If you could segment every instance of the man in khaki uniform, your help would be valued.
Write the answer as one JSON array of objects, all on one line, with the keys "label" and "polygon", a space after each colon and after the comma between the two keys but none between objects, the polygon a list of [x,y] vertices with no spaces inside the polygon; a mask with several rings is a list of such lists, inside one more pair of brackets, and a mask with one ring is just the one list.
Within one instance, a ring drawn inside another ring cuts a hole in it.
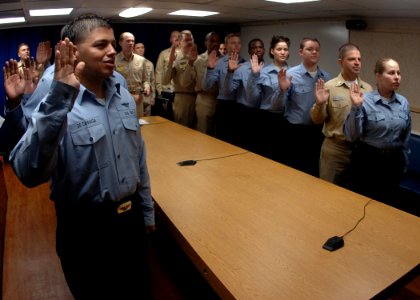
[{"label": "man in khaki uniform", "polygon": [[371,91],[372,87],[367,83],[361,80],[359,76],[361,69],[361,55],[358,46],[350,43],[342,45],[339,49],[339,57],[338,62],[341,67],[341,71],[339,75],[326,83],[320,79],[316,84],[316,102],[312,108],[311,113],[312,121],[317,124],[324,124],[323,129],[323,133],[325,137],[320,152],[320,178],[331,182],[341,186],[346,187],[348,182],[347,177],[348,168],[352,148],[350,143],[346,141],[343,131],[343,125],[351,107],[350,92],[349,88],[352,83],[357,83],[360,87],[363,93]]},{"label": "man in khaki uniform", "polygon": [[214,117],[216,109],[218,91],[218,87],[216,84],[210,89],[204,92],[202,86],[202,81],[205,76],[207,69],[208,55],[213,51],[218,51],[220,40],[219,34],[215,32],[211,32],[206,35],[205,44],[207,51],[199,55],[197,59],[194,63],[195,79],[195,90],[197,93],[195,109],[197,122],[196,125],[196,129],[202,132],[210,135],[214,135]]},{"label": "man in khaki uniform", "polygon": [[197,48],[194,42],[192,33],[188,30],[183,30],[179,36],[180,52],[176,53],[176,46],[172,47],[167,67],[164,71],[162,81],[163,84],[169,84],[173,79],[175,95],[173,106],[174,117],[174,121],[185,126],[192,128],[194,124],[195,112],[195,102],[196,98],[195,85],[195,80],[191,80],[191,76],[187,75],[192,71],[193,64],[197,58]]},{"label": "man in khaki uniform", "polygon": [[138,119],[143,116],[143,95],[150,96],[151,92],[150,84],[147,80],[147,75],[146,62],[145,58],[134,53],[134,35],[128,32],[125,32],[120,35],[119,44],[121,47],[121,52],[117,54],[115,59],[116,71],[123,75],[127,82],[129,92],[131,93],[136,103]]},{"label": "man in khaki uniform", "polygon": [[155,101],[155,81],[154,64],[144,56],[145,52],[145,47],[143,43],[137,43],[134,48],[134,52],[139,55],[145,58],[146,61],[145,61],[147,73],[147,80],[150,84],[151,88],[151,94],[148,96],[144,95],[143,98],[143,104],[144,116],[150,116],[151,114],[151,107],[154,105]]},{"label": "man in khaki uniform", "polygon": [[18,46],[18,50],[17,54],[20,59],[18,63],[18,69],[21,74],[23,74],[23,68],[29,68],[30,63],[34,63],[36,67],[36,71],[38,72],[36,79],[41,79],[44,71],[50,64],[50,59],[52,55],[52,49],[49,41],[44,42],[40,42],[38,45],[36,55],[36,59],[34,60],[30,56],[30,50],[28,44],[22,43]]},{"label": "man in khaki uniform", "polygon": [[171,47],[161,51],[159,55],[157,60],[155,72],[156,92],[158,96],[162,96],[162,92],[168,92],[173,93],[174,90],[173,85],[173,81],[168,84],[162,84],[162,76],[164,71],[167,67],[169,60],[170,54],[173,47],[178,51],[179,42],[178,39],[180,32],[178,31],[172,31],[170,38]]}]

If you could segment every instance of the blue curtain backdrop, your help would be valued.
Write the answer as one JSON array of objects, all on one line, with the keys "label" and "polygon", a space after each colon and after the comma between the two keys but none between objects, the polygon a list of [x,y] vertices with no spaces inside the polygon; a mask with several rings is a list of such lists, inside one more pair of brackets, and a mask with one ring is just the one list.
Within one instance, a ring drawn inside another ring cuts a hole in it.
[{"label": "blue curtain backdrop", "polygon": [[[200,25],[202,24],[173,24],[141,23],[114,23],[113,25],[115,36],[117,40],[121,33],[127,31],[133,33],[137,42],[141,42],[145,44],[146,51],[144,56],[155,64],[159,55],[160,51],[169,47],[169,39],[170,33],[174,30],[182,31],[187,29],[193,32],[194,39],[200,53],[205,52],[204,41],[205,35],[211,31],[215,31],[219,33],[222,38],[228,33],[233,32],[238,32],[238,27],[234,24]],[[31,52],[31,56],[35,56],[38,43],[42,41],[50,41],[53,47],[59,41],[62,24],[55,26],[49,26],[31,27],[7,29],[0,30],[0,40],[2,44],[0,48],[0,61],[4,65],[5,61],[11,58],[18,59],[17,54],[17,48],[20,43],[24,42],[28,44]],[[1,79],[0,100],[0,114],[4,116],[5,93],[3,84],[4,80],[2,71]],[[53,56],[50,63],[53,63],[54,58]],[[121,50],[117,48],[117,51]]]}]

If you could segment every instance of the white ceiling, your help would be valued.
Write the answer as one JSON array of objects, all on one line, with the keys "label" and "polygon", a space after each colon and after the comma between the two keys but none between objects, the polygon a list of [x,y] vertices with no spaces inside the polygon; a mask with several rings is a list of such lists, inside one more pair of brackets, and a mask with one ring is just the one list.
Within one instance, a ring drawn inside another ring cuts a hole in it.
[{"label": "white ceiling", "polygon": [[[313,2],[297,4],[282,4],[260,0],[198,0],[176,1],[159,1],[107,0],[48,0],[44,1],[32,0],[0,0],[0,17],[17,16],[24,16],[27,22],[16,26],[55,24],[63,24],[80,14],[92,12],[115,21],[128,22],[171,22],[194,23],[237,23],[241,24],[270,21],[277,21],[307,18],[358,18],[383,17],[389,19],[391,23],[393,18],[420,18],[420,0],[322,0],[318,2]],[[70,16],[48,17],[29,17],[29,9],[60,8],[73,7],[74,9]],[[221,14],[205,18],[172,16],[167,14],[180,8],[185,9],[217,11]],[[149,7],[154,8],[151,12],[142,16],[129,19],[124,19],[118,16],[121,11],[130,7]],[[0,25],[0,29],[6,27],[11,25]]]}]

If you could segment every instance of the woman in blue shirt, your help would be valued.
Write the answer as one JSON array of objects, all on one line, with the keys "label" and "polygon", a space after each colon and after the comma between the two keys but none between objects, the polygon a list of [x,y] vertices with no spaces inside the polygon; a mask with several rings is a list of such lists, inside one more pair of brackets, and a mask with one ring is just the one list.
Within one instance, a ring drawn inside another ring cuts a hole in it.
[{"label": "woman in blue shirt", "polygon": [[258,152],[262,155],[277,161],[282,161],[281,149],[285,146],[282,144],[284,141],[284,94],[279,86],[279,73],[285,73],[288,66],[287,61],[289,54],[290,41],[287,37],[275,35],[271,40],[269,56],[273,59],[273,63],[266,66],[261,70],[262,65],[258,63],[254,58],[251,62],[252,73],[248,82],[247,91],[247,96],[251,99],[256,99],[260,104],[259,127],[260,135],[259,148]]},{"label": "woman in blue shirt", "polygon": [[396,92],[400,85],[401,75],[398,62],[390,58],[382,58],[377,61],[374,69],[377,85],[377,90],[362,95],[359,86],[355,84],[351,85],[350,94],[352,102],[352,107],[344,125],[344,133],[349,141],[356,142],[351,161],[351,188],[355,191],[375,199],[396,206],[398,188],[407,163],[408,144],[411,130],[411,122],[409,104],[406,98]]}]

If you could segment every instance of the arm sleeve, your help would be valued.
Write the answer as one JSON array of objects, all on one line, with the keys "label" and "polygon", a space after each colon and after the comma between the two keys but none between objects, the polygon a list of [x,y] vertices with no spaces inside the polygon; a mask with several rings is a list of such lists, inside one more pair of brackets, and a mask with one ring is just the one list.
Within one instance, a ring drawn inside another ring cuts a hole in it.
[{"label": "arm sleeve", "polygon": [[214,84],[218,83],[218,74],[216,68],[214,69],[208,69],[207,67],[207,71],[205,75],[202,80],[202,88],[205,92],[206,91],[212,88]]},{"label": "arm sleeve", "polygon": [[236,77],[234,72],[231,73],[229,72],[228,71],[224,80],[223,89],[223,94],[226,96],[228,96],[235,92],[239,85],[239,79],[237,75]]},{"label": "arm sleeve", "polygon": [[7,110],[6,113],[6,119],[9,125],[13,139],[18,140],[22,137],[26,130],[28,126],[28,121],[24,116],[21,104],[12,110]]},{"label": "arm sleeve", "polygon": [[327,103],[326,103],[319,105],[315,103],[311,109],[310,116],[311,114],[311,118],[315,125],[316,124],[323,124],[327,116]]},{"label": "arm sleeve", "polygon": [[251,72],[249,79],[245,88],[246,89],[246,93],[247,99],[248,99],[253,103],[261,103],[262,93],[261,78],[260,73],[255,74]]},{"label": "arm sleeve", "polygon": [[155,225],[155,219],[154,202],[151,195],[150,179],[146,162],[146,153],[145,144],[143,138],[141,137],[142,150],[140,160],[140,180],[141,184],[138,190],[138,192],[142,200],[141,203],[144,217],[144,221],[146,225]]},{"label": "arm sleeve", "polygon": [[363,133],[363,124],[364,118],[363,109],[363,105],[358,107],[352,106],[352,107],[349,114],[346,119],[343,126],[343,131],[345,135],[347,140],[351,142],[354,142],[360,139]]},{"label": "arm sleeve", "polygon": [[143,89],[144,89],[148,87],[151,89],[151,85],[148,77],[146,64],[146,60],[144,60],[142,68],[142,73],[143,83],[142,81]]},{"label": "arm sleeve", "polygon": [[159,95],[161,94],[163,88],[162,87],[162,76],[164,64],[164,60],[163,55],[161,52],[160,54],[157,61],[155,71],[155,76],[156,90]]},{"label": "arm sleeve", "polygon": [[10,156],[10,161],[15,172],[24,185],[30,187],[34,187],[49,180],[55,168],[57,161],[60,142],[65,133],[67,125],[67,113],[71,110],[74,100],[78,94],[78,90],[72,87],[59,82],[54,81],[51,87],[50,92],[44,101],[40,103],[38,112],[34,112],[26,132],[13,150]]},{"label": "arm sleeve", "polygon": [[179,82],[181,86],[186,88],[186,87],[190,86],[193,81],[195,87],[196,73],[195,69],[194,67],[187,64],[185,68],[185,70],[177,70],[178,72],[182,72],[182,74],[179,78]]},{"label": "arm sleeve", "polygon": [[275,111],[279,110],[285,106],[285,92],[284,92],[280,89],[276,89],[272,94],[269,99],[272,109]]},{"label": "arm sleeve", "polygon": [[402,134],[403,146],[402,146],[404,154],[406,166],[409,164],[409,155],[411,152],[411,150],[409,146],[409,142],[411,134],[411,121],[410,110],[408,106],[408,115],[407,126],[405,130]]},{"label": "arm sleeve", "polygon": [[162,82],[160,82],[164,85],[170,84],[171,80],[174,76],[176,61],[174,61],[171,67],[169,64],[164,68],[163,69],[162,78]]}]

